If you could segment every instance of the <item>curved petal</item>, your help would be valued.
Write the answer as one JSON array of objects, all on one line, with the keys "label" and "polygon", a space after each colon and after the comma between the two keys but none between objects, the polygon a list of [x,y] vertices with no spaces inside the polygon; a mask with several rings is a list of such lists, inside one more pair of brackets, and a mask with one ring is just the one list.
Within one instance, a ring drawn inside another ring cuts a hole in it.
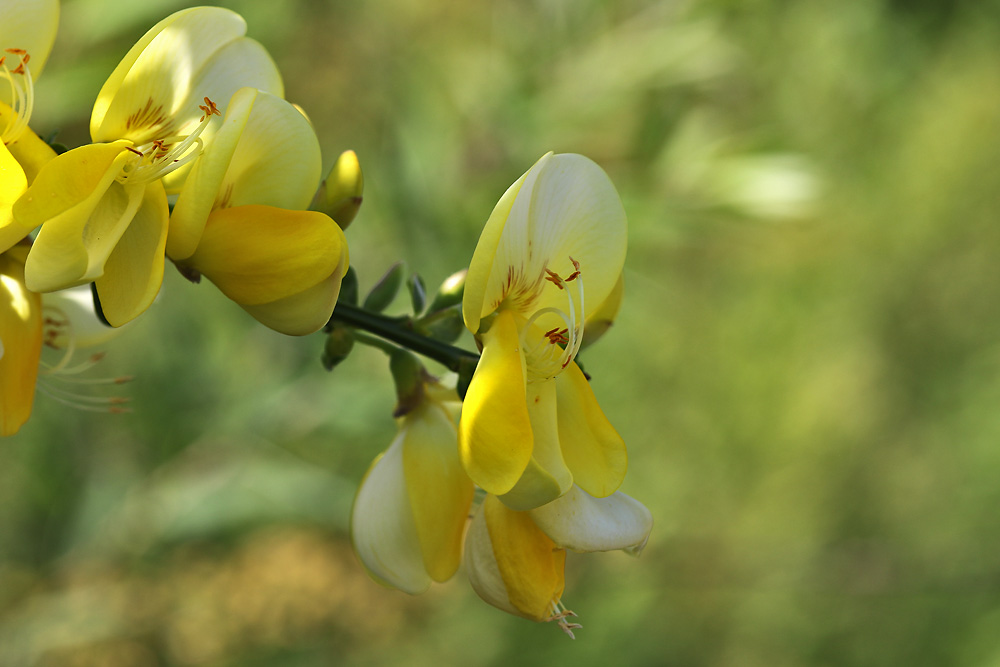
[{"label": "curved petal", "polygon": [[557,389],[559,437],[564,458],[573,475],[574,482],[592,495],[599,497],[608,496],[618,488],[624,479],[627,468],[627,451],[623,440],[604,415],[586,378],[575,362],[571,362],[554,381]]},{"label": "curved petal", "polygon": [[463,464],[472,481],[490,493],[501,494],[510,491],[521,476],[531,459],[534,440],[525,394],[525,378],[524,363],[513,313],[503,310],[498,314],[491,327],[483,336],[484,348],[463,404],[459,430],[459,448]]},{"label": "curved petal", "polygon": [[[33,75],[36,79],[40,74],[52,49],[58,26],[60,9],[58,0],[5,0],[0,6],[0,50],[8,48],[22,48],[31,56],[30,65]],[[0,86],[0,100],[8,102],[4,86]]]},{"label": "curved petal", "polygon": [[339,271],[345,271],[346,240],[341,229],[325,214],[309,211],[293,211],[267,206],[254,205],[220,209],[212,212],[197,250],[185,263],[210,279],[226,296],[242,305],[264,304],[297,294],[329,278]]},{"label": "curved petal", "polygon": [[619,312],[623,298],[624,290],[624,273],[622,273],[608,297],[596,308],[587,313],[585,324],[583,341],[581,348],[585,348],[599,340],[612,326]]},{"label": "curved petal", "polygon": [[22,224],[41,227],[30,252],[26,266],[26,278],[29,289],[40,292],[51,291],[89,282],[101,275],[106,260],[127,228],[143,199],[144,187],[123,185],[115,180],[131,154],[127,149],[129,142],[121,141],[110,144],[92,144],[78,148],[58,156],[44,166],[33,183],[14,206],[14,215]]},{"label": "curved petal", "polygon": [[112,326],[119,327],[135,318],[149,307],[159,291],[164,274],[164,248],[166,239],[168,218],[168,205],[165,192],[161,184],[157,182],[145,188],[143,199],[131,222],[105,263],[103,275],[95,280],[104,316]]},{"label": "curved petal", "polygon": [[57,349],[64,349],[71,344],[77,349],[91,347],[104,343],[117,335],[122,329],[109,327],[96,316],[91,286],[87,285],[49,293],[44,296],[44,304],[47,311],[51,307],[68,326],[55,326],[45,330],[45,344]]},{"label": "curved petal", "polygon": [[527,388],[527,402],[534,442],[531,461],[512,489],[498,498],[511,509],[522,511],[538,507],[554,500],[568,491],[573,486],[573,476],[564,461],[560,448],[560,436],[557,426],[557,408],[556,385],[551,381],[530,383]]},{"label": "curved petal", "polygon": [[0,253],[0,435],[5,436],[15,434],[30,416],[34,399],[42,342],[42,308],[40,295],[28,291],[24,284],[23,267],[23,258],[16,258],[17,252]]},{"label": "curved petal", "polygon": [[412,510],[426,570],[434,581],[441,582],[448,580],[458,568],[461,562],[463,538],[474,492],[472,483],[464,472],[457,453],[457,431],[450,417],[442,407],[432,402],[426,402],[405,417],[405,431],[403,449],[403,465],[410,506]]},{"label": "curved petal", "polygon": [[548,504],[529,512],[536,525],[550,537],[556,545],[579,552],[607,551],[623,549],[636,555],[644,548],[652,527],[652,514],[642,503],[620,492],[604,498],[595,498],[575,485],[567,494]]},{"label": "curved petal", "polygon": [[[43,166],[56,157],[56,152],[44,141],[35,134],[30,128],[26,128],[17,139],[6,146],[23,169],[28,183],[32,184],[40,170]],[[0,106],[0,116],[4,110]]]},{"label": "curved petal", "polygon": [[403,434],[400,433],[385,453],[375,460],[360,484],[352,509],[350,530],[353,547],[369,573],[377,581],[412,594],[422,593],[430,587],[431,579],[424,567],[420,544],[404,480],[403,457]]},{"label": "curved petal", "polygon": [[242,88],[234,94],[227,106],[224,118],[212,141],[191,169],[172,211],[167,244],[167,253],[173,260],[185,260],[193,254],[199,242],[209,215],[215,206],[218,198],[222,195],[222,182],[249,119],[258,91],[253,88]]},{"label": "curved petal", "polygon": [[35,227],[15,220],[12,209],[14,204],[27,189],[27,179],[21,166],[1,140],[0,142],[0,252],[7,250],[27,235]]}]

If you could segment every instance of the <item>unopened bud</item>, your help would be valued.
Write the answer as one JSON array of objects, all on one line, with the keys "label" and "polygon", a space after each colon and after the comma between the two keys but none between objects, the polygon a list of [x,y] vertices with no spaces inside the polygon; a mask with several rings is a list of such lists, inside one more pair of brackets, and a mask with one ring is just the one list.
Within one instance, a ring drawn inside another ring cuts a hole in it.
[{"label": "unopened bud", "polygon": [[468,271],[467,269],[462,269],[445,279],[439,289],[437,294],[434,299],[428,312],[434,312],[461,303],[463,298],[465,282]]},{"label": "unopened bud", "polygon": [[321,185],[313,201],[312,208],[327,214],[337,222],[341,229],[346,229],[356,216],[363,200],[363,174],[356,154],[352,149],[342,153]]},{"label": "unopened bud", "polygon": [[394,299],[402,284],[405,266],[399,261],[391,267],[379,280],[366,297],[363,304],[363,309],[375,312],[382,312]]},{"label": "unopened bud", "polygon": [[417,407],[424,399],[424,386],[427,374],[423,366],[414,354],[406,350],[399,348],[390,355],[390,368],[395,384],[397,396],[397,404],[393,413],[393,417],[400,417]]},{"label": "unopened bud", "polygon": [[353,329],[340,323],[335,322],[327,337],[322,356],[322,363],[326,370],[331,370],[349,356],[355,341]]},{"label": "unopened bud", "polygon": [[419,322],[420,326],[434,339],[449,344],[457,340],[465,329],[461,310],[457,305],[447,308],[433,311]]}]

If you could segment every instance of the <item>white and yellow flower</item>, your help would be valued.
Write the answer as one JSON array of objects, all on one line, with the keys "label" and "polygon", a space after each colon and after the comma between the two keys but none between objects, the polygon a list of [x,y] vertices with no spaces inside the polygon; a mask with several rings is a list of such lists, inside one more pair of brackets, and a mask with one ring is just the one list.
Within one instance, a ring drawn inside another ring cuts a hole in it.
[{"label": "white and yellow flower", "polygon": [[401,418],[399,433],[386,452],[374,461],[359,488],[352,511],[351,538],[356,552],[370,574],[378,581],[412,594],[424,592],[433,581],[444,582],[453,575],[461,563],[464,531],[473,497],[473,486],[463,470],[457,454],[457,433],[451,416],[440,402],[426,397],[421,403]]},{"label": "white and yellow flower", "polygon": [[620,199],[604,171],[584,156],[547,154],[506,191],[489,218],[473,256],[466,281],[462,310],[467,328],[481,340],[483,353],[466,395],[460,426],[460,448],[463,464],[474,482],[515,510],[526,510],[546,504],[568,492],[574,483],[596,497],[608,496],[619,487],[627,467],[626,447],[600,409],[587,380],[574,361],[583,341],[588,306],[601,305],[613,297],[625,260],[627,223]]}]

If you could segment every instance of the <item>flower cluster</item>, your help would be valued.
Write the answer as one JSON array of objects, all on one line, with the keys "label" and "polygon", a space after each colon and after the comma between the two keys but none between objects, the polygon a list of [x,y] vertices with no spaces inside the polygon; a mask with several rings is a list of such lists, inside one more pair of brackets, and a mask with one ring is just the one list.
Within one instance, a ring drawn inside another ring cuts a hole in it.
[{"label": "flower cluster", "polygon": [[332,313],[348,263],[348,248],[341,228],[328,214],[308,209],[322,178],[319,142],[305,114],[284,99],[281,75],[261,44],[245,36],[246,24],[238,14],[218,7],[198,7],[177,12],[155,25],[132,47],[102,87],[92,110],[90,129],[92,143],[58,154],[28,128],[34,104],[34,83],[54,43],[59,10],[58,0],[0,3],[0,87],[0,369],[3,373],[0,413],[4,435],[16,432],[30,414],[42,340],[40,295],[92,283],[102,317],[115,328],[130,322],[150,306],[161,286],[166,258],[196,283],[203,275],[261,323],[286,334],[301,335],[321,329]]},{"label": "flower cluster", "polygon": [[[400,419],[399,434],[388,450],[373,463],[356,496],[352,519],[352,536],[357,553],[375,579],[410,593],[422,592],[434,581],[443,581],[455,574],[463,555],[471,585],[484,600],[504,611],[537,621],[556,620],[570,635],[578,625],[566,619],[574,615],[563,606],[565,549],[583,552],[623,549],[636,554],[645,546],[653,519],[643,504],[617,491],[628,467],[624,442],[602,413],[587,378],[574,361],[581,348],[606,330],[620,303],[626,243],[626,218],[616,191],[603,170],[583,156],[547,154],[506,191],[487,222],[466,277],[462,307],[466,327],[476,336],[483,350],[466,393],[457,429],[437,384],[428,380]],[[476,487],[486,493],[470,524],[466,526]]]}]

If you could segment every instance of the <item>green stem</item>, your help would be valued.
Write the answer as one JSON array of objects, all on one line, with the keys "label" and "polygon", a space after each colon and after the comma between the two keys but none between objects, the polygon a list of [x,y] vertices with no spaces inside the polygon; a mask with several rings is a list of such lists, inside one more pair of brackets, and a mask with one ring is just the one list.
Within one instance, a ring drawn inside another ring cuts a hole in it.
[{"label": "green stem", "polygon": [[365,310],[356,306],[338,302],[330,321],[338,321],[374,334],[440,363],[454,372],[458,372],[464,363],[474,365],[479,358],[478,354],[433,339],[414,332],[409,318],[392,318]]}]

